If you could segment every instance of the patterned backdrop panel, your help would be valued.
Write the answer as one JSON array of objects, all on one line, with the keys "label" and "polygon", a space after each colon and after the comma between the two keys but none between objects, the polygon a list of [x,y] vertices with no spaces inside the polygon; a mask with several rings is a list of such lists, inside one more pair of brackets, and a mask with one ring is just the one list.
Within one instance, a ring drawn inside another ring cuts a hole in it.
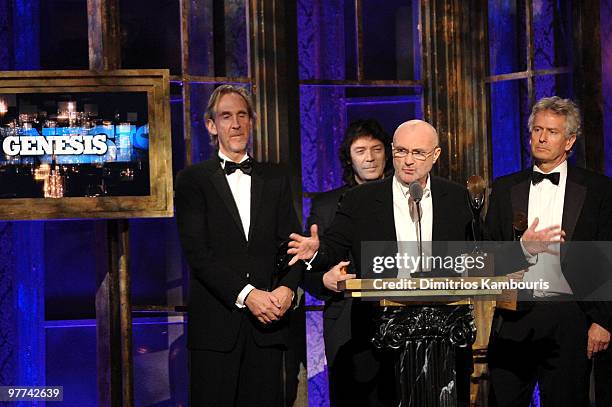
[{"label": "patterned backdrop panel", "polygon": [[16,318],[17,314],[15,306],[14,291],[14,254],[12,238],[13,238],[13,223],[9,222],[2,222],[0,225],[0,383],[5,384],[15,383],[15,370],[18,352],[15,345],[17,323]]},{"label": "patterned backdrop panel", "polygon": [[[341,167],[338,161],[338,149],[346,127],[346,113],[344,104],[345,88],[301,85],[300,92],[302,170],[303,192],[319,192],[329,190],[341,185]],[[346,60],[345,45],[345,0],[298,0],[297,8],[298,18],[298,42],[299,76],[300,80],[313,79],[345,79]],[[307,341],[308,397],[310,406],[324,406],[329,405],[327,376],[322,335],[322,311],[309,311],[306,318]],[[308,218],[310,207],[310,200],[304,199],[304,221]],[[318,303],[313,297],[307,296],[306,305],[313,305]]]}]

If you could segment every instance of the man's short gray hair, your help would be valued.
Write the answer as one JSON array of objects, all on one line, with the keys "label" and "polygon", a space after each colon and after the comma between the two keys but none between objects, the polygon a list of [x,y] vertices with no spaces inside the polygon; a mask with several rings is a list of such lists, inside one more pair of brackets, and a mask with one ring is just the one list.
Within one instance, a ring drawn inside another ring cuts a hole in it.
[{"label": "man's short gray hair", "polygon": [[557,96],[541,98],[533,107],[528,120],[528,126],[530,133],[533,129],[536,114],[540,112],[547,111],[551,112],[556,115],[564,116],[566,119],[565,137],[569,138],[573,135],[580,136],[581,130],[581,119],[580,110],[576,104],[570,99],[564,99]]}]

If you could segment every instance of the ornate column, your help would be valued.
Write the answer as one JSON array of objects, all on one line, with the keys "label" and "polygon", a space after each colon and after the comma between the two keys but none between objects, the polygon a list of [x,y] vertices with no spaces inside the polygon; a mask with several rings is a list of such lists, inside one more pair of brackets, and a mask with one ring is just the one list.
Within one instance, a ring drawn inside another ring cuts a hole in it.
[{"label": "ornate column", "polygon": [[400,352],[396,365],[396,371],[401,407],[455,407],[457,403],[457,393],[455,365],[455,347],[464,347],[472,344],[476,337],[476,332],[471,305],[436,305],[434,306],[410,306],[385,309],[378,323],[378,328],[373,339],[374,346],[379,349],[395,350]]}]

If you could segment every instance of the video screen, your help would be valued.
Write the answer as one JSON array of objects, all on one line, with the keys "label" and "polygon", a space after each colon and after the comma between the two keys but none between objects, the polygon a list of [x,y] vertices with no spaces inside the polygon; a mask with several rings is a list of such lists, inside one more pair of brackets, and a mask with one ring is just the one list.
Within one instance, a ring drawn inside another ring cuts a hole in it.
[{"label": "video screen", "polygon": [[25,93],[0,93],[0,143],[2,150],[0,157],[0,199],[126,196],[150,196],[149,147],[150,138],[147,91],[124,92]]}]

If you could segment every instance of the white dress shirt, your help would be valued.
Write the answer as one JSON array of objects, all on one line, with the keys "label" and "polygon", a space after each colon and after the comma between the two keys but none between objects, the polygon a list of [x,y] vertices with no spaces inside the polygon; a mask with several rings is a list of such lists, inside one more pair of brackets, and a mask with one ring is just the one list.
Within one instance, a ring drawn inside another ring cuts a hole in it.
[{"label": "white dress shirt", "polygon": [[[227,180],[235,202],[238,210],[246,239],[248,240],[248,237],[250,225],[251,189],[251,176],[245,174],[240,170],[236,170],[230,175],[226,175]],[[225,161],[233,161],[220,152],[218,157],[222,160],[221,163],[222,168],[225,169]],[[247,160],[248,156],[246,153],[238,163],[239,164]]]},{"label": "white dress shirt", "polygon": [[[409,256],[418,256],[417,240],[418,234],[418,225],[416,213],[413,211],[412,216],[410,206],[415,204],[410,200],[409,188],[404,185],[394,176],[392,185],[393,195],[393,208],[396,236],[398,243],[398,252],[401,254],[408,253]],[[431,178],[429,175],[425,187],[423,190],[423,196],[420,202],[421,210],[421,234],[423,245],[423,251],[422,255],[426,256],[431,255],[431,246],[433,226],[433,203],[431,193]],[[409,278],[411,272],[415,272],[419,270],[417,269],[398,267],[398,278]],[[428,271],[424,266],[423,271]]]},{"label": "white dress shirt", "polygon": [[[251,176],[244,173],[239,169],[229,175],[225,174],[227,180],[239,213],[245,237],[248,241],[250,222],[251,196]],[[247,296],[255,287],[248,283],[239,293],[236,300],[235,305],[240,308],[245,308],[244,302]],[[218,155],[221,161],[221,167],[225,170],[225,161],[233,161],[219,151]],[[248,159],[248,155],[246,153],[238,163],[242,163]]]},{"label": "white dress shirt", "polygon": [[[562,225],[563,211],[567,177],[567,161],[565,161],[549,172],[560,172],[559,185],[554,185],[550,180],[546,179],[535,185],[530,183],[528,211],[528,224],[531,225],[536,217],[540,218],[536,231],[554,225]],[[537,263],[529,268],[524,277],[524,281],[535,282],[542,280],[549,283],[549,291],[534,290],[534,297],[543,297],[573,293],[562,272],[559,254],[539,253]],[[549,246],[555,251],[559,252],[559,244]],[[544,173],[538,167],[534,166],[533,171]]]}]

